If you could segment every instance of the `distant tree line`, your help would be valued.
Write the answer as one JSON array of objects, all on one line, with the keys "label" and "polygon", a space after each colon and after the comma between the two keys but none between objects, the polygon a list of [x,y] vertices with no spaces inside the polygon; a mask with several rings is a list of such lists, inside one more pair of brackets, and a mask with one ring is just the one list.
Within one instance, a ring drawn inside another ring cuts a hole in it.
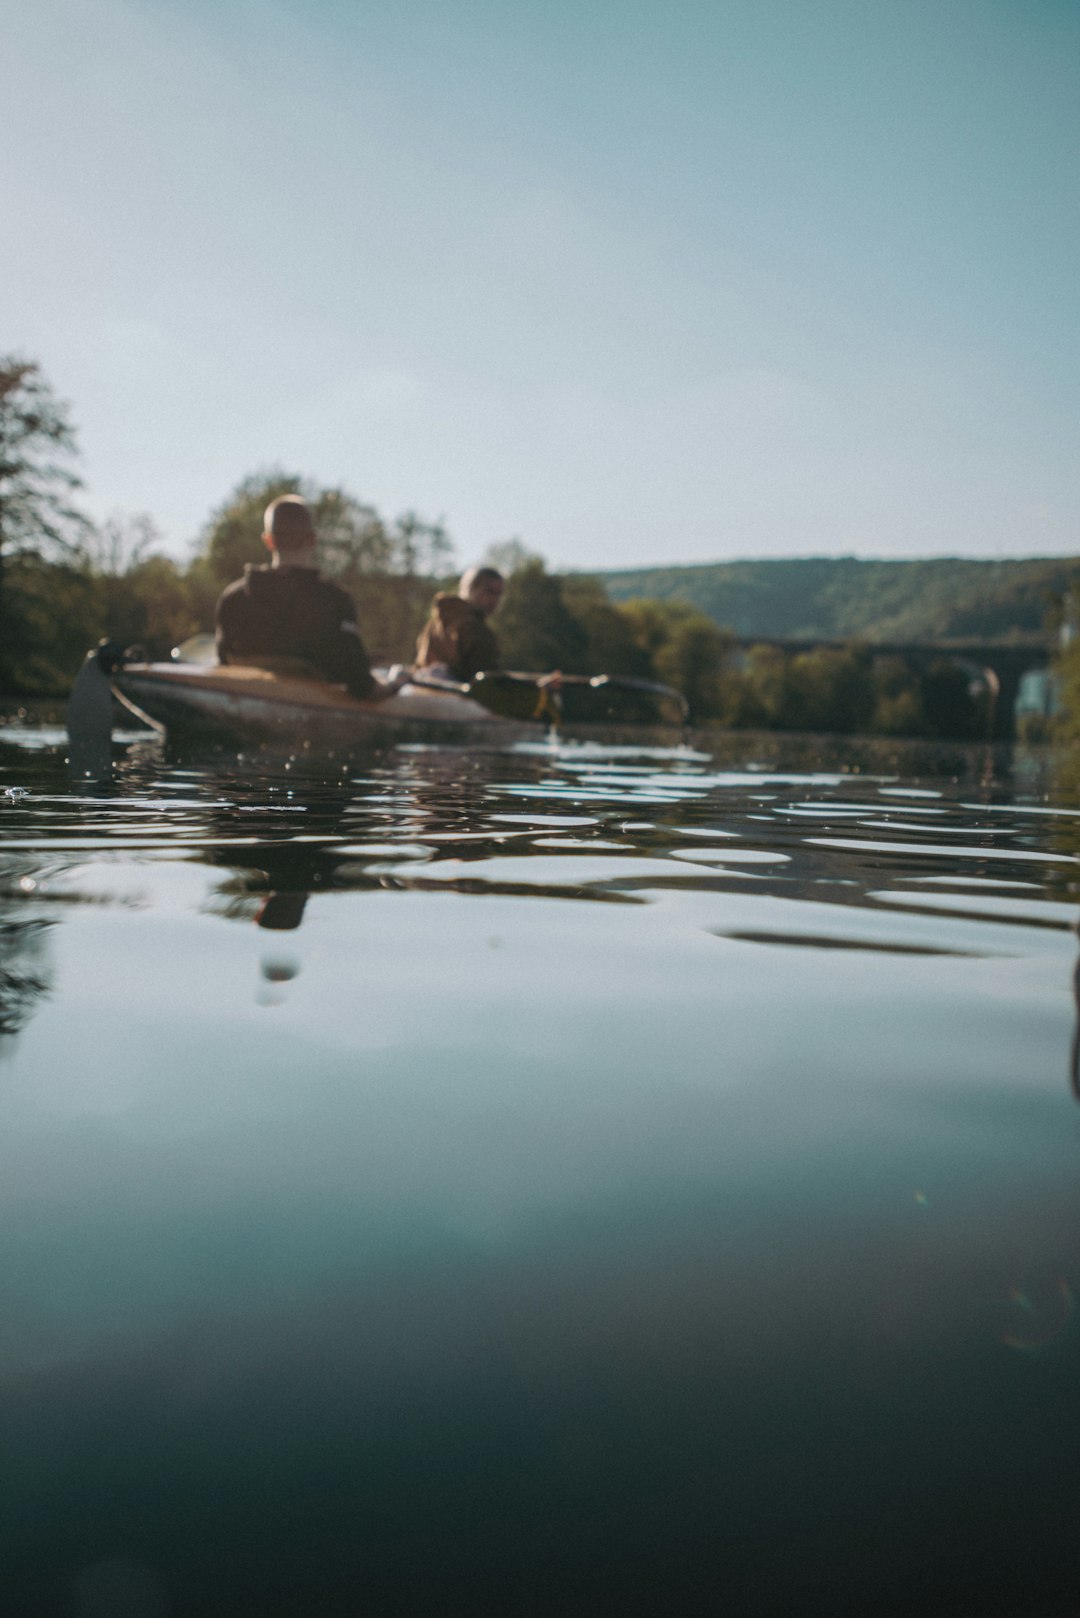
[{"label": "distant tree line", "polygon": [[[409,512],[390,521],[342,487],[324,487],[296,474],[275,470],[248,475],[209,516],[186,564],[163,553],[161,537],[149,515],[116,516],[94,526],[76,509],[75,440],[68,414],[32,361],[0,356],[0,694],[65,694],[88,646],[104,636],[162,659],[189,637],[212,628],[217,595],[248,564],[267,560],[260,538],[265,504],[281,493],[302,493],[314,510],[322,569],[353,593],[364,638],[376,661],[409,662],[434,589],[453,587],[454,550],[442,525]],[[784,651],[767,645],[742,647],[701,608],[677,597],[611,600],[603,581],[582,575],[557,575],[516,540],[493,548],[486,559],[505,570],[509,584],[496,623],[507,668],[629,675],[671,684],[687,697],[694,720],[741,727],[975,738],[987,734],[987,701],[961,666],[944,657],[926,669],[863,644]]]},{"label": "distant tree line", "polygon": [[613,601],[642,598],[685,601],[746,640],[758,635],[790,639],[928,643],[941,640],[1044,641],[1047,624],[1080,571],[1078,558],[999,560],[947,558],[897,561],[817,557],[732,562],[604,573],[604,582]]}]

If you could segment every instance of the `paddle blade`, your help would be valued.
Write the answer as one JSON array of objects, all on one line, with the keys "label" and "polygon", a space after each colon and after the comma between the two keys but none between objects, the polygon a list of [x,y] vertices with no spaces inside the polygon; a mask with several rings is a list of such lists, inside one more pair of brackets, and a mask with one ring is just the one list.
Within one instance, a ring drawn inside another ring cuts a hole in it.
[{"label": "paddle blade", "polygon": [[553,724],[639,724],[682,727],[686,721],[686,702],[680,693],[667,686],[630,677],[563,675],[557,685],[542,686],[542,675],[508,671],[484,671],[475,677],[469,693],[496,715],[517,720],[535,720]]},{"label": "paddle blade", "polygon": [[624,676],[598,676],[586,682],[568,682],[562,692],[564,715],[566,723],[684,727],[687,716],[686,704],[681,694],[668,686]]},{"label": "paddle blade", "polygon": [[109,681],[96,649],[88,652],[73,687],[67,709],[66,719],[69,744],[68,766],[72,773],[81,777],[106,778],[111,770],[112,695]]},{"label": "paddle blade", "polygon": [[558,704],[540,684],[541,675],[502,671],[484,671],[475,676],[469,693],[492,712],[504,718],[521,721],[538,721],[553,725],[559,717]]}]

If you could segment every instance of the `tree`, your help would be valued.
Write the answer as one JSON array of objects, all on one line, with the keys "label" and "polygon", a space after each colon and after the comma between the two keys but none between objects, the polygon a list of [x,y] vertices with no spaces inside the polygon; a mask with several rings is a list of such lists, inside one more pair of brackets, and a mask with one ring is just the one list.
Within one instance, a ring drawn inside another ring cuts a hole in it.
[{"label": "tree", "polygon": [[869,728],[875,735],[925,735],[928,728],[923,710],[921,685],[918,676],[906,659],[893,655],[875,658],[873,666],[874,707]]},{"label": "tree", "polygon": [[109,579],[119,579],[141,562],[160,545],[163,537],[149,513],[134,513],[113,512],[99,525],[89,526],[78,548],[89,572],[97,576]]},{"label": "tree", "polygon": [[408,578],[441,578],[453,568],[454,546],[441,522],[429,523],[410,510],[398,517],[390,531],[391,553],[391,571]]},{"label": "tree", "polygon": [[790,660],[781,649],[765,643],[752,645],[745,654],[733,688],[727,717],[729,723],[756,728],[784,728],[791,703]]},{"label": "tree", "polygon": [[932,661],[922,678],[922,708],[931,733],[941,738],[956,739],[974,738],[980,734],[980,709],[973,693],[970,673],[958,662],[943,656]]},{"label": "tree", "polygon": [[547,573],[542,560],[534,557],[511,574],[497,621],[503,663],[506,667],[537,672],[560,670],[567,673],[586,672],[587,639],[585,630],[565,604],[558,578]]},{"label": "tree", "polygon": [[90,528],[79,547],[83,569],[93,582],[96,598],[97,626],[104,635],[126,644],[146,637],[128,632],[129,576],[155,547],[161,537],[151,517],[144,513],[131,516],[114,511],[101,525]]},{"label": "tree", "polygon": [[0,624],[0,691],[12,695],[58,695],[67,691],[86,651],[105,630],[97,617],[96,585],[83,569],[65,562],[47,562],[30,550],[15,553],[6,570],[3,620]]},{"label": "tree", "polygon": [[143,646],[151,658],[167,658],[174,647],[199,631],[204,621],[194,600],[189,581],[171,558],[152,552],[135,561],[123,577],[122,612],[109,634],[125,645],[135,643]]},{"label": "tree", "polygon": [[441,522],[427,522],[411,510],[402,514],[386,529],[387,555],[382,579],[367,578],[359,592],[361,622],[368,633],[373,652],[378,648],[384,661],[411,662],[419,633],[428,612],[434,587],[443,581],[454,565],[454,547]]},{"label": "tree", "polygon": [[724,710],[725,669],[731,646],[731,637],[704,614],[683,601],[646,599],[628,602],[619,609],[629,623],[638,646],[647,653],[655,677],[679,689],[686,698],[694,718],[719,717]]},{"label": "tree", "polygon": [[517,537],[508,540],[494,543],[488,547],[482,559],[483,565],[491,566],[508,578],[528,564],[538,562],[545,566],[544,559],[537,553],[530,551]]},{"label": "tree", "polygon": [[54,922],[22,919],[13,910],[11,914],[0,913],[0,1038],[14,1036],[33,1014],[38,1005],[50,992],[53,976],[44,946]]},{"label": "tree", "polygon": [[867,731],[875,708],[870,652],[855,643],[844,648],[818,647],[797,654],[791,659],[787,678],[788,696],[787,710],[782,717],[783,728],[852,734]]},{"label": "tree", "polygon": [[611,603],[601,582],[586,575],[568,575],[560,579],[562,598],[568,610],[581,626],[586,638],[585,666],[589,672],[649,678],[654,676],[652,661],[647,650],[635,640],[632,623],[624,612]]},{"label": "tree", "polygon": [[74,432],[64,404],[57,400],[37,363],[16,355],[0,356],[0,628],[6,640],[7,616],[4,597],[4,571],[11,558],[23,552],[42,558],[72,556],[86,525],[85,519],[69,502],[80,481],[68,464],[76,452]]}]

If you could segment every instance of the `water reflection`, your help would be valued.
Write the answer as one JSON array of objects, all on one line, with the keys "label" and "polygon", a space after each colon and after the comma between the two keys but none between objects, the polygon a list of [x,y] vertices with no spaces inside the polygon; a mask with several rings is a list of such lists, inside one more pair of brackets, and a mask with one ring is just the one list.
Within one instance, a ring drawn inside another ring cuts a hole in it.
[{"label": "water reflection", "polygon": [[973,1610],[1052,1611],[1073,1570],[1072,1432],[1080,1415],[1075,1306],[1080,1145],[1064,1069],[1076,1086],[1078,811],[1031,758],[742,737],[683,751],[541,747],[496,756],[415,748],[332,769],[257,759],[183,763],[150,746],[120,756],[107,788],[70,787],[49,750],[0,750],[0,781],[30,794],[4,803],[3,923],[20,927],[12,968],[48,981],[11,1047],[0,1091],[0,1500],[0,1587],[9,1611],[59,1615],[127,1600],[208,1618],[285,1614],[787,1612],[924,1610],[928,1590],[963,1590]]},{"label": "water reflection", "polygon": [[40,919],[18,920],[5,912],[6,908],[0,898],[0,1038],[16,1034],[33,1013],[36,1005],[50,990],[51,978],[46,958],[45,937],[50,923]]}]

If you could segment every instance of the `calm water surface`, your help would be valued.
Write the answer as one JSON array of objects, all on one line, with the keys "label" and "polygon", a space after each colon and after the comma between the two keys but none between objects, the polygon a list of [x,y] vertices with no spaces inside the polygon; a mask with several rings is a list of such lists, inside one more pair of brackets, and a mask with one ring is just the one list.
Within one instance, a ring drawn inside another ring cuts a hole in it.
[{"label": "calm water surface", "polygon": [[58,732],[9,724],[0,750],[0,1610],[32,1618],[206,1618],[373,1615],[1074,1613],[1079,1609],[1080,1113],[1071,1090],[1080,804],[1048,759],[739,736],[655,751],[543,744],[501,753],[403,749],[344,766],[172,759],[154,742],[119,748],[108,784],[70,783]]}]

